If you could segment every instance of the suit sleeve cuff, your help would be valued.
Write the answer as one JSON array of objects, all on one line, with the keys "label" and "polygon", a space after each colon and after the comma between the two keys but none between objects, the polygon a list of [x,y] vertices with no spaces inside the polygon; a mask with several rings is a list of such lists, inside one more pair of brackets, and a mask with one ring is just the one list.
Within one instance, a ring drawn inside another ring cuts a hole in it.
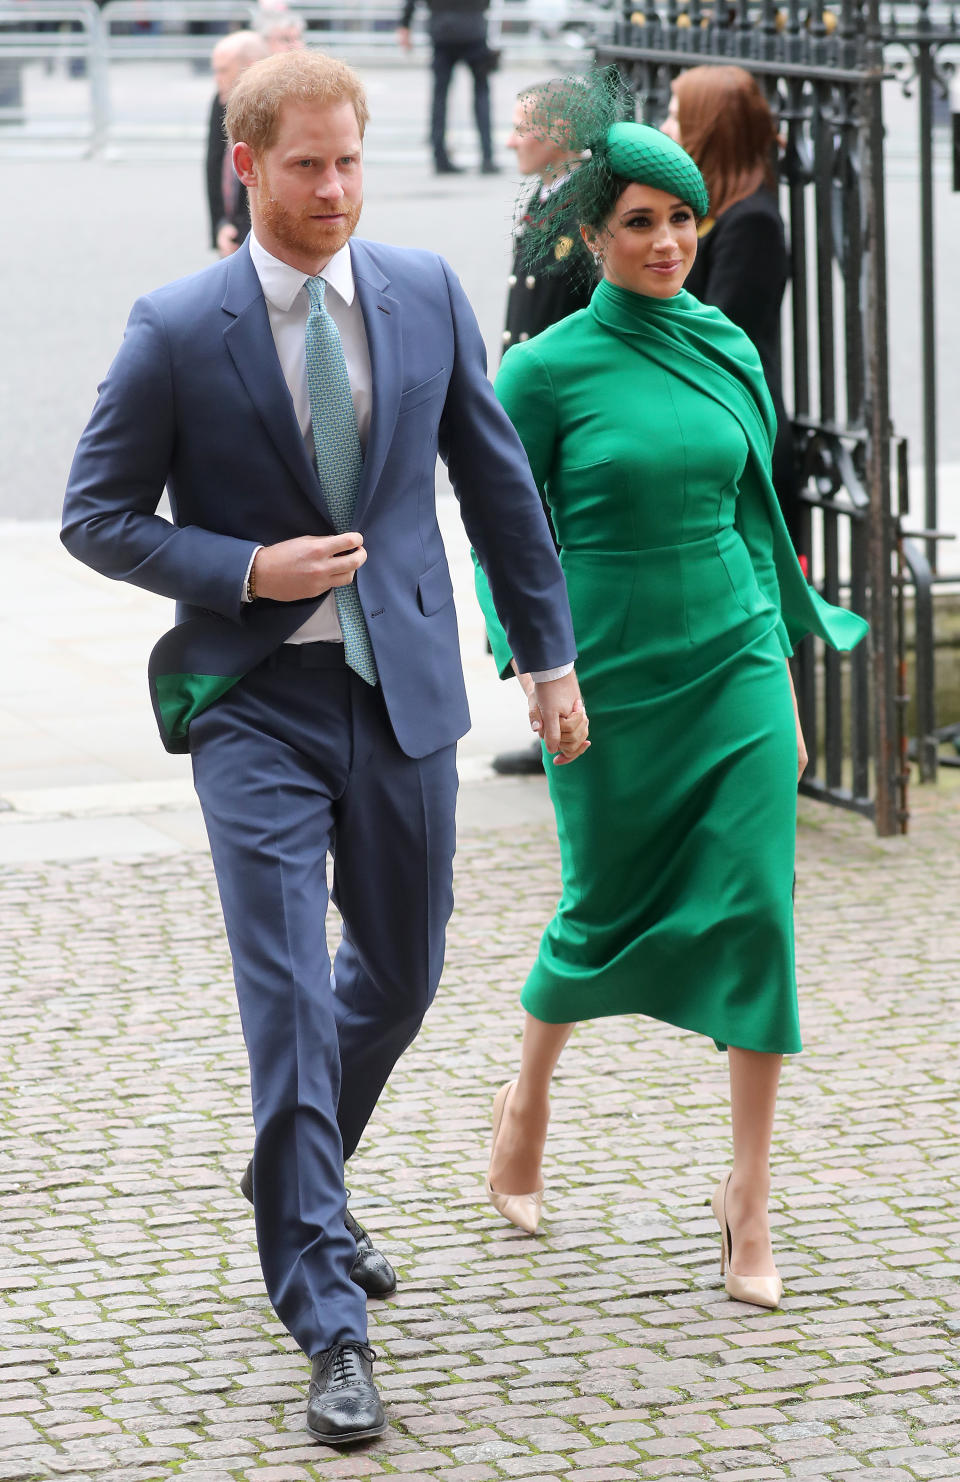
[{"label": "suit sleeve cuff", "polygon": [[251,555],[245,574],[241,592],[241,603],[248,606],[251,600],[248,594],[250,578],[253,566],[257,553],[263,548],[262,545],[257,545]]}]

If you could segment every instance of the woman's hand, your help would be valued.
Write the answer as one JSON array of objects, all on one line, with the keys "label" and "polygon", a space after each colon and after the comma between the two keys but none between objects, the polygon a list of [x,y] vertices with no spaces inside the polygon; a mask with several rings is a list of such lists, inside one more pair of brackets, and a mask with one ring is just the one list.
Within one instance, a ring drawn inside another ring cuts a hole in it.
[{"label": "woman's hand", "polygon": [[588,738],[589,725],[582,699],[579,695],[570,712],[560,716],[560,733],[557,753],[553,758],[555,766],[565,765],[584,753],[592,744]]},{"label": "woman's hand", "polygon": [[797,701],[792,675],[788,660],[787,665],[787,671],[794,711],[797,747],[798,766],[797,781],[798,784],[807,766],[809,760],[801,726]]},{"label": "woman's hand", "polygon": [[797,778],[798,784],[806,768],[809,760],[798,715],[796,717],[796,730],[798,761],[798,774]]}]

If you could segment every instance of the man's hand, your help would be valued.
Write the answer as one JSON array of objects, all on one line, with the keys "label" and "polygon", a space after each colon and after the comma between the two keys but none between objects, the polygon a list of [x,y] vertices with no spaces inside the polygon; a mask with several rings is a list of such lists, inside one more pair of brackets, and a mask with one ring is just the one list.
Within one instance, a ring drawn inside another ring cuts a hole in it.
[{"label": "man's hand", "polygon": [[216,241],[217,249],[221,258],[231,255],[237,251],[240,244],[236,227],[226,222],[217,230]]},{"label": "man's hand", "polygon": [[304,536],[262,547],[254,557],[253,578],[256,596],[286,602],[319,596],[331,589],[349,585],[353,580],[355,571],[366,561],[367,556],[361,535],[355,531],[328,537]]},{"label": "man's hand", "polygon": [[571,672],[563,678],[534,684],[529,674],[521,676],[521,682],[527,695],[531,727],[544,741],[547,749],[554,757],[554,765],[564,765],[574,760],[589,748],[588,723],[575,673]]},{"label": "man's hand", "polygon": [[402,26],[397,28],[396,35],[397,42],[404,51],[409,52],[412,48],[411,34],[409,27]]}]

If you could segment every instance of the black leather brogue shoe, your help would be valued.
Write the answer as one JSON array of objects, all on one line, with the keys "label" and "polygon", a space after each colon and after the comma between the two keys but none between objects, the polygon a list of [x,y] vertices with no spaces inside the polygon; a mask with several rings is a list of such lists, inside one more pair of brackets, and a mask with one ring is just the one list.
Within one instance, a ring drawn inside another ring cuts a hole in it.
[{"label": "black leather brogue shoe", "polygon": [[390,1296],[397,1290],[397,1279],[395,1270],[387,1259],[374,1245],[369,1235],[347,1210],[345,1217],[346,1229],[356,1242],[357,1252],[351,1270],[351,1278],[369,1297],[384,1298]]},{"label": "black leather brogue shoe", "polygon": [[328,1446],[342,1446],[382,1435],[388,1427],[380,1397],[372,1378],[373,1349],[358,1343],[336,1344],[313,1357],[308,1397],[306,1429],[315,1439]]},{"label": "black leather brogue shoe", "polygon": [[[394,1269],[388,1260],[374,1245],[369,1235],[348,1211],[345,1217],[345,1227],[356,1243],[357,1251],[351,1269],[351,1278],[369,1297],[384,1298],[393,1294],[397,1288],[397,1277]],[[240,1191],[249,1202],[253,1203],[252,1160],[244,1170],[239,1183]]]}]

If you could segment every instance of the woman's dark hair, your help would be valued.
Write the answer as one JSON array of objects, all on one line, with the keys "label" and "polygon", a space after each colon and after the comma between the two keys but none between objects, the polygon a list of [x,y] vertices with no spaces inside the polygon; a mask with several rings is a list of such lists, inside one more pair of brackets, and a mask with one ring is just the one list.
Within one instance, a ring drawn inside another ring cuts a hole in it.
[{"label": "woman's dark hair", "polygon": [[599,229],[609,218],[618,200],[625,190],[634,182],[608,172],[590,205],[590,209],[583,215],[583,225],[595,230]]}]

